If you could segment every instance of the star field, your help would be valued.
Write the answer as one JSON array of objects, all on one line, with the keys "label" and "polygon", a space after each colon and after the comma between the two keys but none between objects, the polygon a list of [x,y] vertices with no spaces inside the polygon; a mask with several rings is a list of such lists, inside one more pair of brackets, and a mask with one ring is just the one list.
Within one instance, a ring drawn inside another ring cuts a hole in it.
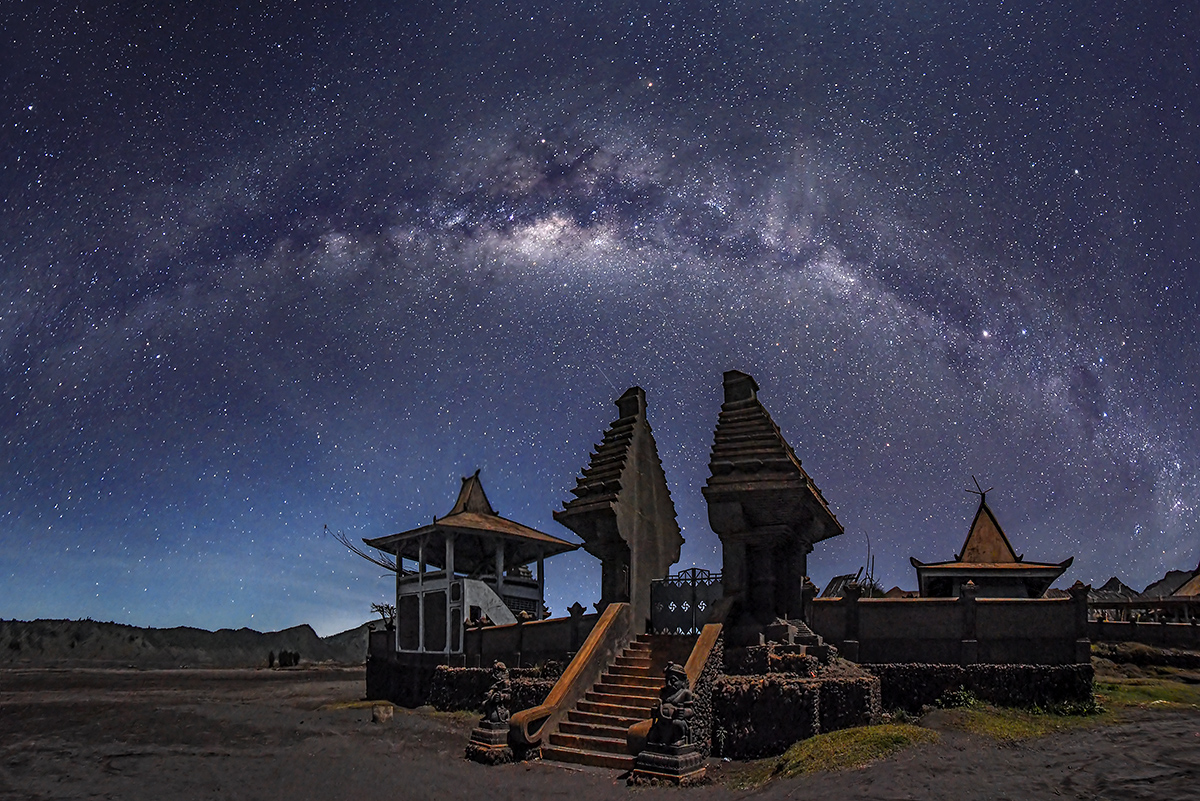
[{"label": "star field", "polygon": [[[1200,419],[1196,410],[1200,134],[1195,10],[1162,3],[674,3],[455,3],[434,8],[297,2],[243,5],[9,4],[0,13],[0,435],[0,618],[89,617],[143,625],[276,628],[308,622],[325,634],[361,623],[391,582],[322,533],[323,524],[356,538],[396,533],[448,512],[462,477],[477,469],[500,514],[571,539],[552,519],[628,386],[640,384],[686,540],[680,567],[721,565],[701,494],[725,369],[753,373],[762,399],[847,530],[809,558],[816,583],[864,565],[868,535],[881,584],[916,586],[909,558],[950,559],[975,512],[969,477],[977,475],[1017,551],[1042,562],[1076,558],[1064,581],[1102,582],[1114,574],[1136,588],[1200,560]],[[553,611],[599,599],[599,563],[578,552],[547,563]]]}]

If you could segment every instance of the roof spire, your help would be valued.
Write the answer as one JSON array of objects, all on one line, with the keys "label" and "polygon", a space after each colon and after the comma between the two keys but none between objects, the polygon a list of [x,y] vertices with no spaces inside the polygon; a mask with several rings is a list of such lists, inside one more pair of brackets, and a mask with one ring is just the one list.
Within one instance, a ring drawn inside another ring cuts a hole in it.
[{"label": "roof spire", "polygon": [[483,489],[479,476],[481,470],[477,469],[472,476],[462,477],[462,487],[454,506],[447,516],[467,512],[473,512],[481,514],[494,515],[498,514],[491,505]]},{"label": "roof spire", "polygon": [[986,504],[986,493],[991,491],[995,488],[988,488],[987,490],[983,490],[976,478],[972,475],[971,477],[974,484],[975,484],[976,490],[967,489],[966,492],[979,495],[981,500],[981,505]]}]

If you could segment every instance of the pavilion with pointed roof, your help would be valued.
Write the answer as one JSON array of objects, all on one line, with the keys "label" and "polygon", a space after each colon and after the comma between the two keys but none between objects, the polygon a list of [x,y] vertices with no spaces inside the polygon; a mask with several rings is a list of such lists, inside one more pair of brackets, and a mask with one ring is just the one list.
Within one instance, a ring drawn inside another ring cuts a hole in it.
[{"label": "pavilion with pointed roof", "polygon": [[1073,562],[1073,557],[1059,563],[1025,562],[1023,555],[1017,555],[986,500],[986,492],[980,491],[980,503],[963,546],[950,562],[923,563],[915,558],[909,558],[917,572],[920,597],[960,597],[962,588],[973,581],[976,596],[983,598],[1038,598],[1043,596],[1052,584]]},{"label": "pavilion with pointed roof", "polygon": [[[363,540],[367,545],[397,557],[397,651],[450,654],[462,652],[464,623],[484,617],[496,624],[513,624],[522,613],[541,620],[544,607],[544,559],[579,548],[574,544],[500,516],[490,504],[477,472],[463,479],[459,496],[448,514],[424,526],[388,536]],[[537,576],[527,566],[536,562]]]}]

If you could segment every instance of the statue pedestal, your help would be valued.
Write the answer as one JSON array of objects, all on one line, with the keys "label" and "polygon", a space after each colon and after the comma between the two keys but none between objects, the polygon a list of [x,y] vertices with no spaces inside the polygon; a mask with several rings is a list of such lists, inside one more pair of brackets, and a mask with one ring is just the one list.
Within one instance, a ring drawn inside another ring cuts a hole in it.
[{"label": "statue pedestal", "polygon": [[628,780],[629,785],[665,783],[684,786],[698,783],[703,780],[706,772],[705,761],[696,744],[669,745],[647,744],[644,750],[639,753],[636,759],[635,767]]},{"label": "statue pedestal", "polygon": [[512,750],[508,743],[509,722],[492,722],[484,720],[472,730],[465,754],[468,759],[487,765],[494,765],[512,762],[514,758]]}]

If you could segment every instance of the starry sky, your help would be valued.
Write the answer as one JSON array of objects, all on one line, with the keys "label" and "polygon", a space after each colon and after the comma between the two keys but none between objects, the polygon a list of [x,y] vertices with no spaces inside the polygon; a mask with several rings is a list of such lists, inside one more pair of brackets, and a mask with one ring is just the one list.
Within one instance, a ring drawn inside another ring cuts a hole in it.
[{"label": "starry sky", "polygon": [[[324,635],[356,625],[393,592],[391,578],[322,533],[323,525],[357,539],[404,531],[450,511],[462,477],[477,469],[500,514],[571,540],[553,520],[628,385],[641,385],[686,542],[680,565],[720,569],[720,551],[701,496],[725,369],[743,369],[847,530],[809,557],[816,583],[864,565],[869,544],[881,584],[916,587],[909,559],[949,560],[961,545],[978,499],[966,493],[975,475],[1018,552],[1038,561],[1076,560],[1059,585],[1118,577],[1136,588],[1200,560],[1200,362],[1195,325],[1200,297],[1200,13],[1194,3],[850,0],[362,3],[12,3],[0,6],[0,618],[83,617],[152,626],[279,628],[308,622]],[[548,600],[554,612],[599,599],[599,563],[579,551],[548,562]]]}]

